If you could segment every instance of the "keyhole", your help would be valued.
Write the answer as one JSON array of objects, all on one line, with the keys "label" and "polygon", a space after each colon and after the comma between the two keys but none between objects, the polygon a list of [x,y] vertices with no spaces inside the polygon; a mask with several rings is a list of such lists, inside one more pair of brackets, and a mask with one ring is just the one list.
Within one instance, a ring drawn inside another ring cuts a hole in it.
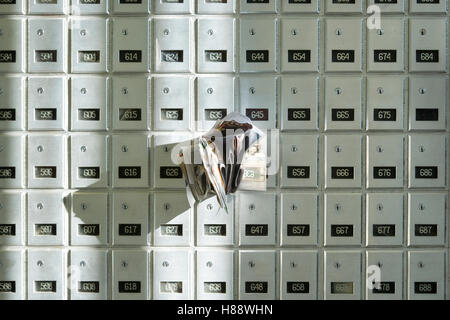
[{"label": "keyhole", "polygon": [[296,268],[297,264],[293,261],[290,262],[290,267],[292,268]]},{"label": "keyhole", "polygon": [[426,93],[426,89],[424,88],[419,88],[418,90],[419,94],[423,95],[424,94]]},{"label": "keyhole", "polygon": [[208,210],[212,210],[213,209],[213,205],[212,204],[208,204],[207,207]]},{"label": "keyhole", "polygon": [[45,149],[41,146],[38,146],[37,149],[38,152],[41,152]]},{"label": "keyhole", "polygon": [[44,89],[41,87],[37,89],[38,94],[43,94],[44,93]]},{"label": "keyhole", "polygon": [[424,268],[424,266],[425,266],[423,262],[420,261],[418,264],[419,269],[420,268]]},{"label": "keyhole", "polygon": [[384,93],[384,89],[382,87],[378,87],[380,88],[377,88],[377,93],[379,94],[383,94]]},{"label": "keyhole", "polygon": [[342,152],[342,147],[340,146],[335,146],[335,152],[339,153]]},{"label": "keyhole", "polygon": [[295,211],[299,208],[294,204],[291,205],[291,210],[294,211]]},{"label": "keyhole", "polygon": [[336,29],[335,33],[336,35],[340,36],[344,33],[343,32],[339,27],[338,29]]},{"label": "keyhole", "polygon": [[42,203],[38,203],[37,205],[37,209],[42,210],[44,207]]},{"label": "keyhole", "polygon": [[214,265],[213,264],[211,261],[208,261],[206,264],[207,267],[210,268]]},{"label": "keyhole", "polygon": [[122,87],[122,93],[123,95],[127,95],[129,91],[128,92],[128,88],[124,87],[123,89]]},{"label": "keyhole", "polygon": [[82,203],[81,205],[81,209],[84,210],[88,209],[87,208],[87,204],[86,203]]},{"label": "keyhole", "polygon": [[81,146],[80,150],[82,151],[80,152],[84,152],[83,153],[87,151],[87,147],[85,146]]},{"label": "keyhole", "polygon": [[292,29],[291,32],[291,34],[295,36],[296,34],[297,36],[298,31],[296,29]]},{"label": "keyhole", "polygon": [[124,145],[121,147],[121,151],[124,152],[128,152],[128,147]]},{"label": "keyhole", "polygon": [[128,34],[128,33],[127,29],[122,29],[122,32],[121,32],[123,36],[127,36]]},{"label": "keyhole", "polygon": [[208,94],[212,94],[214,90],[212,89],[214,88],[208,88],[207,91]]},{"label": "keyhole", "polygon": [[384,30],[382,29],[378,29],[377,32],[378,35],[380,36],[384,34]]},{"label": "keyhole", "polygon": [[380,262],[378,262],[377,265],[379,268],[382,268],[383,264]]},{"label": "keyhole", "polygon": [[297,146],[293,145],[292,147],[291,145],[291,151],[293,152],[297,152],[298,150]]},{"label": "keyhole", "polygon": [[256,91],[254,87],[251,87],[249,90],[250,94],[255,94]]},{"label": "keyhole", "polygon": [[126,203],[122,203],[122,208],[123,210],[127,210],[128,208],[128,204]]},{"label": "keyhole", "polygon": [[129,265],[128,264],[126,261],[122,261],[122,267],[125,268]]},{"label": "keyhole", "polygon": [[168,267],[169,266],[169,262],[168,261],[164,261],[162,264],[163,267]]},{"label": "keyhole", "polygon": [[338,262],[334,263],[334,267],[337,269],[339,269],[341,265],[339,264],[341,263]]},{"label": "keyhole", "polygon": [[80,30],[80,35],[82,36],[86,36],[87,33],[85,29],[81,29],[83,30]]},{"label": "keyhole", "polygon": [[249,206],[249,210],[252,211],[256,210],[255,209],[255,205],[254,204],[250,204]]},{"label": "keyhole", "polygon": [[420,146],[418,147],[419,151],[419,152],[423,153],[425,150],[424,146]]},{"label": "keyhole", "polygon": [[255,36],[255,32],[253,28],[249,30],[249,34],[253,36],[254,34]]},{"label": "keyhole", "polygon": [[298,93],[298,89],[294,87],[292,88],[291,89],[291,93],[295,95],[296,94]]},{"label": "keyhole", "polygon": [[381,153],[385,150],[381,147],[383,146],[377,146],[376,149],[378,153]]},{"label": "keyhole", "polygon": [[421,28],[419,31],[419,33],[421,36],[425,36],[427,32],[425,28]]},{"label": "keyhole", "polygon": [[378,205],[377,203],[377,209],[378,211],[382,211],[383,210],[383,206],[380,202]]},{"label": "keyhole", "polygon": [[164,206],[164,208],[167,212],[170,208],[170,204],[169,203],[165,203]]},{"label": "keyhole", "polygon": [[83,93],[83,95],[87,93],[87,89],[86,88],[82,88],[80,91],[82,95]]},{"label": "keyhole", "polygon": [[336,213],[337,212],[341,211],[342,207],[342,205],[338,203],[336,203],[335,206]]},{"label": "keyhole", "polygon": [[170,91],[171,90],[167,87],[165,87],[164,89],[163,87],[163,92],[164,94],[168,94]]},{"label": "keyhole", "polygon": [[40,261],[37,261],[37,266],[42,267],[44,264],[42,260],[38,260]]},{"label": "keyhole", "polygon": [[212,36],[214,33],[215,32],[211,29],[210,29],[207,31],[208,35]]},{"label": "keyhole", "polygon": [[425,209],[425,205],[422,203],[420,203],[418,208],[419,208],[420,211],[424,211]]},{"label": "keyhole", "polygon": [[248,261],[250,262],[248,264],[250,268],[253,268],[255,265],[256,264],[252,261]]}]

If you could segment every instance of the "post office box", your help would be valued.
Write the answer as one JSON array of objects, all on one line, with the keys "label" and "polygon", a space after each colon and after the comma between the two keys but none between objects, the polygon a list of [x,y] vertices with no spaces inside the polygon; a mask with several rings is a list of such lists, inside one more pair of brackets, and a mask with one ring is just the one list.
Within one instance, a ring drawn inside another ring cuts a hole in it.
[{"label": "post office box", "polygon": [[388,13],[398,13],[405,12],[405,0],[368,0],[367,3],[368,7],[375,5],[379,7],[381,11],[379,12]]},{"label": "post office box", "polygon": [[197,13],[202,14],[231,14],[235,13],[236,5],[236,1],[232,0],[201,0],[197,2]]},{"label": "post office box", "polygon": [[446,186],[446,151],[447,142],[446,135],[409,135],[409,180],[408,187],[412,188],[421,187],[442,187]]},{"label": "post office box", "polygon": [[154,157],[153,162],[153,184],[154,188],[185,188],[186,186],[182,171],[178,161],[179,160],[178,155],[183,146],[190,146],[190,135],[181,135],[165,134],[163,135],[155,135],[153,138],[153,150],[152,152]]},{"label": "post office box", "polygon": [[25,169],[24,167],[25,163],[25,151],[24,153],[25,140],[24,136],[0,135],[0,188],[24,188]]},{"label": "post office box", "polygon": [[116,300],[144,300],[148,299],[149,283],[149,263],[148,252],[144,250],[112,250],[112,298]]},{"label": "post office box", "polygon": [[326,13],[362,13],[363,7],[363,0],[326,0]]},{"label": "post office box", "polygon": [[150,24],[148,19],[135,17],[133,19],[127,18],[117,18],[117,17],[112,20],[112,50],[113,54],[112,59],[112,70],[115,72],[147,72],[150,68]]},{"label": "post office box", "polygon": [[319,19],[286,19],[281,20],[281,72],[295,72],[304,71],[317,72],[318,70],[319,52],[318,44],[319,34]]},{"label": "post office box", "polygon": [[281,0],[281,9],[282,13],[304,13],[302,12],[318,13],[320,10],[319,4],[319,0]]},{"label": "post office box", "polygon": [[109,37],[108,30],[109,20],[102,18],[90,18],[73,18],[71,21],[71,71],[74,73],[99,73],[108,71],[108,47]]},{"label": "post office box", "polygon": [[[24,245],[25,235],[25,210],[24,203],[25,197],[23,193],[19,191],[20,192],[0,192],[0,246],[9,245],[21,246]],[[2,291],[0,288],[0,298]]]},{"label": "post office box", "polygon": [[367,69],[369,72],[376,71],[374,72],[384,71],[393,72],[397,71],[401,72],[404,71],[404,63],[405,23],[403,18],[383,18],[381,21],[381,29],[368,29],[367,34],[368,40]]},{"label": "post office box", "polygon": [[317,245],[318,237],[318,193],[282,193],[281,196],[281,246],[300,245]]},{"label": "post office box", "polygon": [[235,77],[219,76],[213,76],[211,77],[197,77],[197,124],[197,129],[201,131],[207,131],[212,128],[216,121],[223,119],[228,114],[234,111],[235,105]]},{"label": "post office box", "polygon": [[22,77],[10,77],[2,76],[0,79],[0,131],[9,130],[7,131],[24,130],[24,123],[26,118],[24,114],[25,79]]},{"label": "post office box", "polygon": [[368,188],[402,188],[404,184],[404,139],[403,135],[373,135],[371,136],[367,136],[367,149],[366,182]]},{"label": "post office box", "polygon": [[0,300],[25,300],[25,254],[24,250],[0,250]]},{"label": "post office box", "polygon": [[404,198],[403,193],[368,193],[366,196],[366,246],[399,246],[403,245],[404,213]]},{"label": "post office box", "polygon": [[277,259],[275,251],[263,250],[265,251],[247,251],[241,250],[239,253],[239,300],[272,300],[276,299],[276,281]]},{"label": "post office box", "polygon": [[278,78],[273,76],[245,76],[240,78],[240,103],[241,113],[245,115],[252,120],[259,129],[275,129],[277,126],[277,103],[276,101],[277,85]]},{"label": "post office box", "polygon": [[53,134],[51,135],[28,135],[28,150],[27,154],[28,164],[28,188],[63,188],[67,185],[66,162],[66,136]]},{"label": "post office box", "polygon": [[318,185],[318,160],[319,156],[318,151],[318,135],[286,134],[281,135],[281,145],[280,143],[282,162],[280,187],[311,187],[316,188]]},{"label": "post office box", "polygon": [[200,18],[197,22],[197,35],[198,39],[197,48],[197,65],[198,72],[204,73],[207,72],[235,72],[235,40],[234,36],[235,32],[235,19],[229,18],[204,19]]},{"label": "post office box", "polygon": [[25,12],[26,0],[2,0],[4,1],[0,1],[0,15],[5,14],[24,14]]},{"label": "post office box", "polygon": [[361,183],[362,143],[361,136],[357,135],[332,135],[334,136],[326,135],[325,140],[325,188],[349,188],[353,187],[357,188],[361,187]]},{"label": "post office box", "polygon": [[196,252],[197,272],[197,299],[202,300],[230,300],[234,299],[234,252],[230,250],[223,251],[199,250]]},{"label": "post office box", "polygon": [[281,299],[286,300],[310,299],[312,300],[317,299],[318,275],[317,266],[318,268],[318,260],[317,251],[281,251],[280,256],[281,254]]},{"label": "post office box", "polygon": [[361,252],[356,250],[340,251],[328,251],[324,251],[324,299],[329,300],[357,300],[361,299],[361,273],[362,269],[361,258]]},{"label": "post office box", "polygon": [[191,114],[193,111],[192,91],[193,81],[192,77],[160,77],[156,78],[153,78],[153,126],[154,130],[165,130],[169,131],[178,130],[190,130],[191,126]]},{"label": "post office box", "polygon": [[172,18],[168,19],[157,19],[153,20],[154,36],[156,38],[154,52],[155,59],[154,66],[156,72],[191,72],[193,65],[192,57],[193,55],[192,49],[190,45],[193,35],[193,21],[189,18]]},{"label": "post office box", "polygon": [[193,8],[193,5],[190,0],[155,0],[157,1],[153,1],[154,5],[154,13],[157,14],[190,14]]},{"label": "post office box", "polygon": [[447,20],[445,17],[441,18],[436,17],[432,19],[411,18],[409,22],[409,69],[411,72],[422,71],[428,71],[443,72],[447,71],[447,64],[448,56],[446,44],[447,26]]},{"label": "post office box", "polygon": [[31,1],[30,0],[28,9],[30,14],[64,14],[66,11],[67,4],[67,0],[34,0],[36,1]]},{"label": "post office box", "polygon": [[53,18],[49,19],[41,18],[28,19],[28,72],[66,72],[66,40],[67,27],[66,20],[62,18]]},{"label": "post office box", "polygon": [[[18,19],[0,19],[0,45],[2,49],[0,51],[0,72],[16,72],[18,73],[25,72],[25,54],[24,50],[25,46],[25,20],[20,18]],[[3,5],[0,3],[0,10]]]},{"label": "post office box", "polygon": [[71,136],[71,184],[72,188],[107,188],[109,180],[108,171],[108,162],[109,140],[108,136],[104,135],[95,135],[90,133],[88,134],[75,134]]},{"label": "post office box", "polygon": [[446,114],[448,90],[449,84],[447,78],[433,76],[435,77],[409,77],[409,130],[445,130],[446,126]]},{"label": "post office box", "polygon": [[66,267],[67,255],[65,249],[28,249],[27,259],[28,283],[28,300],[65,300],[67,295],[66,292]]},{"label": "post office box", "polygon": [[331,18],[326,20],[325,33],[326,40],[325,45],[326,49],[325,60],[325,67],[326,71],[351,71],[360,72],[362,67],[362,40],[363,24],[360,18]]},{"label": "post office box", "polygon": [[277,20],[269,18],[263,19],[254,19],[242,18],[240,21],[240,72],[273,72],[277,71],[276,57],[277,37]]},{"label": "post office box", "polygon": [[192,292],[193,290],[191,282],[192,258],[192,252],[188,250],[159,250],[154,251],[153,262],[153,298],[156,300],[169,300],[192,299]]},{"label": "post office box", "polygon": [[71,249],[70,254],[70,276],[69,274],[70,296],[71,300],[105,300],[109,298],[108,287],[108,251],[100,249]]},{"label": "post office box", "polygon": [[28,80],[28,130],[65,130],[67,126],[66,114],[67,104],[67,99],[66,95],[67,91],[67,79],[63,77],[30,77]]},{"label": "post office box", "polygon": [[415,246],[427,245],[440,246],[444,246],[446,243],[446,220],[447,200],[446,193],[408,193],[408,246]]},{"label": "post office box", "polygon": [[421,13],[425,14],[432,13],[446,13],[447,11],[447,6],[446,1],[432,0],[412,0],[411,2],[410,0],[409,12],[412,13]]},{"label": "post office box", "polygon": [[108,229],[108,193],[95,193],[73,192],[71,199],[72,208],[71,213],[71,224],[70,228],[71,232],[71,245],[94,245],[98,246],[109,244]]},{"label": "post office box", "polygon": [[324,243],[326,246],[341,245],[361,245],[362,217],[362,201],[360,193],[326,193],[324,200],[325,210],[324,225],[325,232]]},{"label": "post office box", "polygon": [[[402,300],[404,296],[403,293],[404,264],[403,257],[403,251],[384,251],[372,250],[366,252],[366,300]],[[376,278],[379,272],[380,279]]]},{"label": "post office box", "polygon": [[362,81],[361,77],[327,77],[325,80],[325,107],[326,111],[325,118],[325,130],[360,130],[362,123]]},{"label": "post office box", "polygon": [[444,299],[445,295],[445,281],[445,267],[446,255],[445,251],[433,250],[428,251],[408,251],[408,300],[431,300]]},{"label": "post office box", "polygon": [[131,77],[112,77],[112,127],[116,130],[148,130],[149,126],[149,105],[150,99],[149,95],[150,85],[150,80],[144,76],[135,76]]},{"label": "post office box", "polygon": [[367,130],[403,130],[405,97],[405,78],[403,77],[371,76],[373,77],[367,77],[366,88],[367,91],[366,96],[367,109],[366,113],[367,125]]},{"label": "post office box", "polygon": [[318,84],[318,77],[283,76],[281,79],[281,130],[318,130],[318,95],[319,91]]},{"label": "post office box", "polygon": [[215,196],[214,196],[197,204],[196,211],[197,235],[197,246],[230,246],[234,244],[234,197],[228,197],[227,206],[228,212],[223,208],[221,208]]},{"label": "post office box", "polygon": [[65,196],[62,191],[30,191],[28,194],[28,245],[65,245],[67,237],[66,232],[67,216]]},{"label": "post office box", "polygon": [[192,210],[191,208],[185,192],[170,193],[168,192],[155,193],[153,198],[154,230],[154,246],[188,246],[191,244],[192,236]]},{"label": "post office box", "polygon": [[124,0],[110,0],[112,3],[112,8],[114,13],[121,14],[147,14],[150,10],[150,5],[151,1],[143,0],[134,0],[130,1]]},{"label": "post office box", "polygon": [[240,13],[273,13],[277,12],[277,0],[240,0]]},{"label": "post office box", "polygon": [[148,170],[149,166],[149,147],[147,135],[133,135],[114,135],[112,138],[113,170],[113,178],[112,182],[114,187],[147,187],[149,184],[149,174]]},{"label": "post office box", "polygon": [[71,131],[105,131],[108,127],[109,94],[110,80],[108,77],[82,77],[72,77],[70,81],[71,87],[71,93],[70,97],[71,105]]},{"label": "post office box", "polygon": [[238,193],[239,233],[239,245],[276,245],[276,210],[277,212],[276,194],[272,193]]},{"label": "post office box", "polygon": [[149,232],[149,219],[150,215],[149,204],[149,194],[144,192],[113,192],[113,245],[148,245],[150,237]]},{"label": "post office box", "polygon": [[72,0],[71,11],[72,15],[80,15],[109,14],[109,4],[110,0]]}]

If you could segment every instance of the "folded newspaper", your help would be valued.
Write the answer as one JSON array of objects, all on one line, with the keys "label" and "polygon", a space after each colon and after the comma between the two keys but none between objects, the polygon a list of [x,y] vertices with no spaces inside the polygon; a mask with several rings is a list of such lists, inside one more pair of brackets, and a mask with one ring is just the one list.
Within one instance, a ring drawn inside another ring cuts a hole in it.
[{"label": "folded newspaper", "polygon": [[234,111],[222,119],[217,121],[212,129],[205,134],[192,140],[192,144],[180,148],[178,159],[185,178],[188,190],[196,202],[200,202],[212,195],[216,195],[220,206],[228,212],[226,205],[226,196],[233,193],[238,189],[264,191],[266,187],[266,174],[267,170],[266,151],[266,138],[262,131],[255,127],[249,118]]}]

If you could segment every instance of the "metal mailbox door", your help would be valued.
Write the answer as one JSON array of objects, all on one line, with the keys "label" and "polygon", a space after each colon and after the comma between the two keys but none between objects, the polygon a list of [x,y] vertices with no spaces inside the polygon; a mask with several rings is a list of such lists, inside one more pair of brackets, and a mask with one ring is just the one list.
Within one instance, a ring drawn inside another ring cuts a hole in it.
[{"label": "metal mailbox door", "polygon": [[66,136],[53,134],[51,135],[28,135],[28,151],[27,155],[28,159],[28,188],[64,188],[66,184],[66,162],[65,158],[66,150]]},{"label": "metal mailbox door", "polygon": [[153,298],[157,300],[183,300],[192,299],[193,295],[192,281],[191,277],[192,265],[192,252],[189,250],[180,250],[174,251],[164,250],[154,251],[153,260]]},{"label": "metal mailbox door", "polygon": [[108,0],[112,2],[112,8],[114,13],[121,14],[146,14],[150,11],[150,7],[151,1],[141,0]]},{"label": "metal mailbox door", "polygon": [[281,246],[300,245],[317,245],[318,241],[318,202],[319,198],[317,193],[281,193]]},{"label": "metal mailbox door", "polygon": [[223,251],[199,250],[196,252],[197,272],[197,299],[202,300],[230,300],[234,299],[234,251],[229,250]]},{"label": "metal mailbox door", "polygon": [[25,280],[25,251],[21,249],[19,250],[0,250],[0,300],[25,300],[25,291],[26,287]]},{"label": "metal mailbox door", "polygon": [[192,238],[192,211],[185,192],[176,193],[162,192],[153,195],[154,203],[153,211],[154,215],[154,246],[190,246]]},{"label": "metal mailbox door", "polygon": [[[380,251],[372,250],[366,252],[366,299],[371,300],[402,300],[404,296],[403,291],[404,265],[403,251]],[[380,277],[379,282],[375,277],[378,270]]]},{"label": "metal mailbox door", "polygon": [[319,19],[286,19],[281,20],[281,72],[297,72],[301,71],[310,72],[319,72]]},{"label": "metal mailbox door", "polygon": [[149,194],[146,192],[113,192],[113,233],[113,245],[147,245],[150,239],[149,224],[150,211],[149,210]]},{"label": "metal mailbox door", "polygon": [[362,268],[361,253],[359,250],[337,251],[328,251],[324,251],[324,299],[329,300],[361,300],[361,276]]},{"label": "metal mailbox door", "polygon": [[284,13],[318,13],[320,10],[319,4],[319,0],[280,0],[281,4],[281,12]]},{"label": "metal mailbox door", "polygon": [[62,131],[66,130],[67,126],[67,79],[63,77],[30,77],[28,80],[28,130],[55,130]]},{"label": "metal mailbox door", "polygon": [[[18,18],[20,19],[1,19],[0,22],[0,63],[0,72],[11,72],[20,73],[25,72],[25,19]],[[2,5],[0,3],[0,11]]]},{"label": "metal mailbox door", "polygon": [[366,246],[402,246],[404,237],[404,213],[405,202],[403,193],[368,193],[366,196]]},{"label": "metal mailbox door", "polygon": [[148,18],[133,17],[132,19],[128,18],[119,18],[115,17],[112,21],[112,50],[113,54],[112,59],[112,71],[117,72],[148,72],[150,68],[150,36],[150,24]]},{"label": "metal mailbox door", "polygon": [[109,185],[108,180],[108,160],[109,140],[107,135],[79,134],[74,134],[70,137],[71,155],[71,184],[72,188],[105,188]]},{"label": "metal mailbox door", "polygon": [[112,250],[112,299],[117,300],[147,300],[149,296],[149,263],[148,251],[143,250]]},{"label": "metal mailbox door", "polygon": [[24,188],[25,169],[24,167],[25,163],[24,158],[25,153],[24,149],[25,143],[25,136],[7,136],[0,136],[0,189],[5,188]]},{"label": "metal mailbox door", "polygon": [[408,246],[424,246],[428,245],[437,246],[444,246],[446,243],[446,220],[447,198],[446,193],[408,193]]},{"label": "metal mailbox door", "polygon": [[109,244],[108,223],[108,193],[95,193],[73,192],[71,199],[72,208],[71,213],[71,224],[70,228],[71,234],[71,246],[82,245],[87,245],[100,246]]},{"label": "metal mailbox door", "polygon": [[235,32],[235,19],[229,18],[220,18],[208,19],[200,18],[197,22],[197,35],[198,39],[197,56],[198,72],[204,73],[209,72],[219,73],[220,72],[235,72],[235,40],[234,36]]},{"label": "metal mailbox door", "polygon": [[0,76],[0,131],[19,131],[24,130],[25,126],[24,126],[26,117],[24,113],[25,99],[25,77],[20,77]]},{"label": "metal mailbox door", "polygon": [[150,90],[150,79],[144,76],[122,77],[116,77],[118,76],[112,78],[112,127],[116,130],[148,130],[150,121],[150,115],[149,106],[150,100],[149,96]]},{"label": "metal mailbox door", "polygon": [[72,73],[103,73],[109,71],[109,58],[108,54],[109,34],[109,19],[101,18],[73,18],[71,21],[71,69]]},{"label": "metal mailbox door", "polygon": [[149,144],[147,135],[139,135],[115,135],[112,137],[113,165],[113,187],[148,187],[149,183]]},{"label": "metal mailbox door", "polygon": [[63,14],[66,12],[67,4],[68,0],[35,0],[33,1],[29,1],[29,5],[28,9],[30,14]]},{"label": "metal mailbox door", "polygon": [[70,252],[70,268],[71,274],[70,279],[70,296],[71,300],[105,300],[109,298],[108,285],[108,276],[109,272],[108,265],[108,250],[104,249],[72,249]]},{"label": "metal mailbox door", "polygon": [[28,21],[28,72],[66,72],[66,47],[67,38],[66,40],[67,29],[66,20],[62,18],[53,18],[49,19],[35,18],[30,18]]},{"label": "metal mailbox door", "polygon": [[277,0],[240,0],[240,13],[273,13],[277,12]]},{"label": "metal mailbox door", "polygon": [[201,0],[197,2],[197,13],[202,14],[231,14],[235,13],[236,9],[236,1],[218,0],[220,1],[214,0]]},{"label": "metal mailbox door", "polygon": [[71,131],[105,131],[109,126],[109,121],[108,117],[109,113],[109,85],[110,81],[108,77],[71,77],[70,82],[71,120]]},{"label": "metal mailbox door", "polygon": [[325,188],[350,188],[352,187],[357,188],[361,187],[362,140],[360,135],[348,135],[346,136],[340,135],[325,136]]},{"label": "metal mailbox door", "polygon": [[110,0],[72,0],[71,11],[72,15],[82,15],[109,14],[109,6]]},{"label": "metal mailbox door", "polygon": [[66,266],[67,254],[64,249],[28,249],[27,260],[28,300],[65,300],[67,296],[66,291]]},{"label": "metal mailbox door", "polygon": [[241,46],[240,53],[240,72],[275,72],[277,69],[276,60],[277,35],[276,37],[277,27],[277,21],[273,19],[254,19],[242,18],[240,21],[240,42]]},{"label": "metal mailbox door", "polygon": [[153,19],[154,35],[156,39],[154,51],[155,60],[154,65],[155,72],[192,72],[193,64],[192,58],[193,54],[190,44],[193,36],[193,21],[189,18],[172,18],[168,19]]},{"label": "metal mailbox door", "polygon": [[273,300],[277,297],[276,288],[276,274],[277,256],[275,251],[247,251],[241,250],[239,253],[239,300]]},{"label": "metal mailbox door", "polygon": [[[25,195],[21,192],[0,192],[0,246],[10,245],[15,246],[23,246],[25,243],[25,206],[24,208]],[[2,290],[0,288],[0,298],[1,294]]]},{"label": "metal mailbox door", "polygon": [[310,250],[306,251],[281,251],[281,299],[286,300],[296,300],[303,299],[312,300],[317,299],[318,279],[318,256],[317,251]]},{"label": "metal mailbox door", "polygon": [[287,187],[309,187],[316,188],[318,185],[318,143],[319,137],[316,135],[284,134],[281,137],[281,142],[280,146],[281,150],[281,159],[282,163],[281,170],[281,178],[280,185],[282,188]]},{"label": "metal mailbox door", "polygon": [[45,192],[41,191],[30,191],[27,198],[28,208],[28,245],[41,245],[39,246],[57,245],[64,246],[67,242],[67,226],[68,215],[66,209],[67,202],[65,200],[65,194],[61,191],[49,191]]},{"label": "metal mailbox door", "polygon": [[290,76],[284,76],[281,79],[281,130],[318,130],[318,104],[319,90],[318,77]]},{"label": "metal mailbox door", "polygon": [[0,3],[0,15],[7,14],[25,14],[26,0],[5,0],[1,2]]}]

